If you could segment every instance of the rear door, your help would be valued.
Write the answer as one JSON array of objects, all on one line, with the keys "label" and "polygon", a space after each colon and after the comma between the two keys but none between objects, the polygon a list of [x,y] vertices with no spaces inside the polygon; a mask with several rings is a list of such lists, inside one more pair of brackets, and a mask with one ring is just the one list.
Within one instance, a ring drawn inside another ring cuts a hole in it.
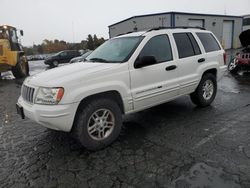
[{"label": "rear door", "polygon": [[66,63],[68,63],[74,56],[74,51],[67,51],[67,55],[64,61]]},{"label": "rear door", "polygon": [[59,62],[61,63],[65,63],[65,59],[67,58],[67,51],[64,51],[60,53],[59,58]]},{"label": "rear door", "polygon": [[145,108],[156,105],[174,98],[178,96],[179,89],[178,80],[178,76],[177,65],[175,61],[173,61],[173,55],[171,46],[169,38],[167,34],[155,36],[149,39],[142,49],[138,56],[137,60],[141,59],[144,56],[154,56],[157,62],[155,64],[137,69],[133,67],[130,72],[131,82],[131,88],[135,110],[139,110]]},{"label": "rear door", "polygon": [[177,59],[178,64],[179,78],[180,89],[180,93],[181,95],[188,94],[194,91],[198,84],[200,78],[199,76],[198,69],[201,64],[205,62],[205,58],[203,54],[202,55],[201,50],[194,36],[191,32],[183,32],[181,33],[174,33],[173,35],[178,53],[178,61]]}]

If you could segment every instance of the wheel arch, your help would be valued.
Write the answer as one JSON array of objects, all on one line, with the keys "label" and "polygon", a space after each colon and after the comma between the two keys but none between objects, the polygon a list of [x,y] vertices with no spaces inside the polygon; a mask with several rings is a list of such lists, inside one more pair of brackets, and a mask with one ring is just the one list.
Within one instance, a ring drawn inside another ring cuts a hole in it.
[{"label": "wheel arch", "polygon": [[77,117],[80,111],[80,109],[84,107],[88,103],[91,101],[96,99],[97,98],[106,98],[114,100],[118,105],[121,110],[122,114],[126,113],[125,112],[124,105],[122,99],[122,98],[119,92],[115,90],[109,90],[111,91],[107,91],[99,93],[93,94],[82,99],[79,104],[76,111],[73,123],[71,130],[72,131],[74,126],[75,126],[76,121],[76,117]]},{"label": "wheel arch", "polygon": [[209,69],[203,72],[202,77],[206,74],[208,73],[213,74],[216,78],[217,80],[217,69],[216,68],[212,68],[210,69]]}]

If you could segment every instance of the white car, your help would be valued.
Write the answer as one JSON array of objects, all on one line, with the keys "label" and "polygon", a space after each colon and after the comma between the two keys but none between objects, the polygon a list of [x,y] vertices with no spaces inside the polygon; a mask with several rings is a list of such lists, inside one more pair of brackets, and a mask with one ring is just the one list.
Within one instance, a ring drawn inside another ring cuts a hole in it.
[{"label": "white car", "polygon": [[217,82],[223,75],[226,69],[225,53],[215,36],[209,31],[192,28],[170,28],[164,29],[160,28],[142,32],[131,33],[111,39],[106,42],[88,56],[85,63],[80,63],[72,64],[43,72],[39,74],[29,77],[23,82],[21,94],[17,104],[17,111],[23,118],[26,117],[46,127],[57,130],[73,133],[83,146],[90,150],[98,150],[112,143],[119,135],[122,125],[122,115],[140,111],[151,107],[174,99],[184,95],[190,95],[192,100],[196,105],[204,107],[210,105],[213,101],[216,95],[217,87]]}]

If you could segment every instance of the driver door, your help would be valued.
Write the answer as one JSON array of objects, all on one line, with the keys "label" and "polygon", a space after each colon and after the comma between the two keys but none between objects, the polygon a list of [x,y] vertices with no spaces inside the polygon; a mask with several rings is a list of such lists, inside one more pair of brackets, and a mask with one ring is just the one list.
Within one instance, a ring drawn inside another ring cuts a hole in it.
[{"label": "driver door", "polygon": [[178,68],[176,62],[177,61],[173,61],[173,53],[171,47],[170,41],[168,35],[163,34],[153,37],[147,42],[141,51],[137,59],[138,60],[142,59],[143,56],[152,56],[156,59],[156,63],[151,65],[140,68],[133,68],[131,71],[131,87],[133,99],[134,107],[135,110],[138,110],[150,107],[158,104],[163,103],[177,97],[179,93],[178,72]]}]

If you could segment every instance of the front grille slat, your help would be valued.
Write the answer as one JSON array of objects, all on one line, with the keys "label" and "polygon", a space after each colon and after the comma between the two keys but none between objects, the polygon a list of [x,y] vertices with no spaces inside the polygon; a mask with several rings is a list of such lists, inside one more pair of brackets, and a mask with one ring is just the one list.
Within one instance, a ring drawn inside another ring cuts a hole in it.
[{"label": "front grille slat", "polygon": [[25,85],[23,85],[22,92],[21,94],[23,99],[28,102],[31,103],[33,103],[34,95],[33,97],[35,89],[31,87],[29,87]]},{"label": "front grille slat", "polygon": [[0,56],[3,56],[3,47],[4,46],[0,45]]},{"label": "front grille slat", "polygon": [[33,102],[34,88],[31,92],[31,101]]},{"label": "front grille slat", "polygon": [[242,59],[250,59],[250,53],[246,53],[244,54],[240,54],[239,58],[240,57]]}]

